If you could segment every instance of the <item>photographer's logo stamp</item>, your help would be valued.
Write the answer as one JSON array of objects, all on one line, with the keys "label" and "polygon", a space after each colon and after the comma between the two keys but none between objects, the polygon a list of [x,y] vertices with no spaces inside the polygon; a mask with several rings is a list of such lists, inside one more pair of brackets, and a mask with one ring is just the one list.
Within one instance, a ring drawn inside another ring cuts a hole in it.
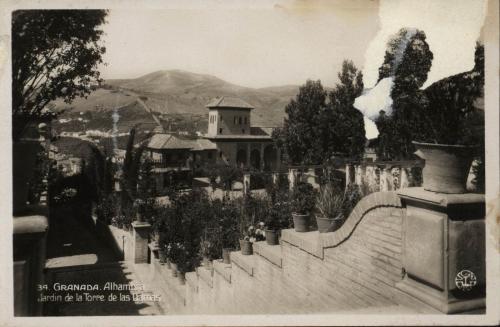
[{"label": "photographer's logo stamp", "polygon": [[476,275],[472,272],[468,270],[461,270],[457,275],[455,279],[455,283],[458,288],[463,291],[469,291],[477,284],[477,280]]}]

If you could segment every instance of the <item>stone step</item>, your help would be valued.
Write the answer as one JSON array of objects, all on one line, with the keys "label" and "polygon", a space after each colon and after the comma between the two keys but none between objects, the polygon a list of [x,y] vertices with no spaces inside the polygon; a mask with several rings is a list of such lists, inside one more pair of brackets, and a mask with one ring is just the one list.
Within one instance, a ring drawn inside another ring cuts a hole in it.
[{"label": "stone step", "polygon": [[209,287],[213,288],[213,271],[212,269],[208,269],[205,267],[201,266],[196,268],[196,273],[198,276],[199,280],[200,280],[206,283]]},{"label": "stone step", "polygon": [[231,252],[231,256],[230,256],[232,264],[233,264],[240,268],[246,272],[251,276],[255,275],[254,274],[255,262],[255,255],[245,255],[241,254],[241,251],[233,251],[235,252]]},{"label": "stone step", "polygon": [[227,264],[223,262],[221,261],[223,260],[213,260],[213,263],[214,271],[222,276],[224,280],[225,280],[229,283],[231,283],[231,271],[232,267],[231,264]]},{"label": "stone step", "polygon": [[261,241],[253,243],[253,248],[254,252],[260,256],[278,267],[282,268],[282,250],[281,245],[270,245],[265,242],[267,241]]}]

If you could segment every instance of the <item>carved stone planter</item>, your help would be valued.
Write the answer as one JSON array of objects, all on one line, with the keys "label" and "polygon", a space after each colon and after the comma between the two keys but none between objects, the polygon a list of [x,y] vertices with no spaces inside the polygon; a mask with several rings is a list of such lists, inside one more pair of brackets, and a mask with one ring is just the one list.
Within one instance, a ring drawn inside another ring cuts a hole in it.
[{"label": "carved stone planter", "polygon": [[416,155],[425,160],[425,165],[422,172],[423,176],[423,186],[425,190],[429,191],[452,194],[465,193],[467,179],[472,162],[475,147],[459,145],[449,145],[425,143],[413,142],[417,149]]}]

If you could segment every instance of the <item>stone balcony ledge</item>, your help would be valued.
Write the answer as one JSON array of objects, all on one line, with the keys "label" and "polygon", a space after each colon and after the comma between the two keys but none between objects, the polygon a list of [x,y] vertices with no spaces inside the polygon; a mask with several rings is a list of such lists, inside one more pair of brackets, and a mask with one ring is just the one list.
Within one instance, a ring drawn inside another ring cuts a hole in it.
[{"label": "stone balcony ledge", "polygon": [[485,195],[477,193],[451,194],[439,193],[426,191],[423,187],[413,187],[404,189],[398,192],[398,195],[408,200],[415,199],[444,207],[456,205],[460,205],[480,203],[484,203],[485,199]]},{"label": "stone balcony ledge", "polygon": [[253,255],[245,255],[241,254],[241,251],[234,251],[236,252],[231,252],[230,259],[231,257],[231,262],[246,272],[251,276],[255,275],[254,274],[255,260],[255,256]]},{"label": "stone balcony ledge", "polygon": [[49,225],[47,216],[42,215],[29,215],[25,216],[20,216],[14,217],[13,224],[13,230],[14,234],[27,234],[44,233],[48,231]]},{"label": "stone balcony ledge", "polygon": [[231,264],[227,264],[223,262],[218,260],[214,260],[213,263],[214,271],[218,273],[220,275],[227,281],[230,283],[231,283]]},{"label": "stone balcony ledge", "polygon": [[282,250],[280,245],[270,245],[265,242],[267,241],[261,241],[253,243],[253,248],[255,253],[256,253],[273,264],[281,268],[282,266]]},{"label": "stone balcony ledge", "polygon": [[297,232],[292,229],[282,230],[282,241],[297,247],[321,259],[324,259],[324,249],[336,246],[348,239],[364,216],[374,209],[387,210],[389,215],[395,214],[401,216],[402,204],[396,192],[391,191],[389,192],[376,192],[368,195],[360,200],[340,229],[336,231],[327,233],[319,233],[318,231],[304,232]]},{"label": "stone balcony ledge", "polygon": [[297,232],[293,229],[286,229],[281,231],[281,241],[288,243],[299,248],[304,251],[317,257],[323,259],[323,248],[320,241],[320,234],[318,231],[304,232]]}]

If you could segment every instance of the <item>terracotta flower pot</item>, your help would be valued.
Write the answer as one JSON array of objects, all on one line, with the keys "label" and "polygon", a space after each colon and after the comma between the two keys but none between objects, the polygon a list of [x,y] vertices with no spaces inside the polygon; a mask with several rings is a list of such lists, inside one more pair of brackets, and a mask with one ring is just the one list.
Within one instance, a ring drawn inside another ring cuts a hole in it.
[{"label": "terracotta flower pot", "polygon": [[475,147],[471,146],[455,145],[449,145],[425,143],[413,142],[417,150],[415,154],[426,161],[422,172],[423,182],[423,187],[425,190],[442,193],[465,193],[467,179],[474,155],[474,151]]},{"label": "terracotta flower pot", "polygon": [[183,285],[186,283],[185,274],[184,272],[178,272],[177,277],[179,281],[180,284]]},{"label": "terracotta flower pot", "polygon": [[240,240],[240,246],[242,255],[252,255],[253,253],[253,243],[247,240]]},{"label": "terracotta flower pot", "polygon": [[166,252],[165,250],[160,248],[158,251],[159,256],[159,260],[160,264],[164,265],[167,261]]},{"label": "terracotta flower pot", "polygon": [[296,232],[308,232],[309,230],[309,221],[310,215],[308,214],[304,214],[292,213],[293,220],[294,224],[294,228]]},{"label": "terracotta flower pot", "polygon": [[231,263],[230,258],[230,253],[232,249],[230,248],[223,248],[222,251],[222,255],[223,261],[225,264],[229,264]]},{"label": "terracotta flower pot", "polygon": [[177,277],[178,273],[177,268],[177,264],[172,262],[171,265],[171,273],[172,277]]},{"label": "terracotta flower pot", "polygon": [[267,230],[266,228],[265,232],[265,236],[267,244],[272,245],[277,245],[279,244],[279,240],[278,237],[279,231],[277,230]]},{"label": "terracotta flower pot", "polygon": [[332,232],[335,231],[341,227],[342,221],[342,217],[331,218],[323,217],[316,216],[316,220],[319,232],[322,233]]}]

